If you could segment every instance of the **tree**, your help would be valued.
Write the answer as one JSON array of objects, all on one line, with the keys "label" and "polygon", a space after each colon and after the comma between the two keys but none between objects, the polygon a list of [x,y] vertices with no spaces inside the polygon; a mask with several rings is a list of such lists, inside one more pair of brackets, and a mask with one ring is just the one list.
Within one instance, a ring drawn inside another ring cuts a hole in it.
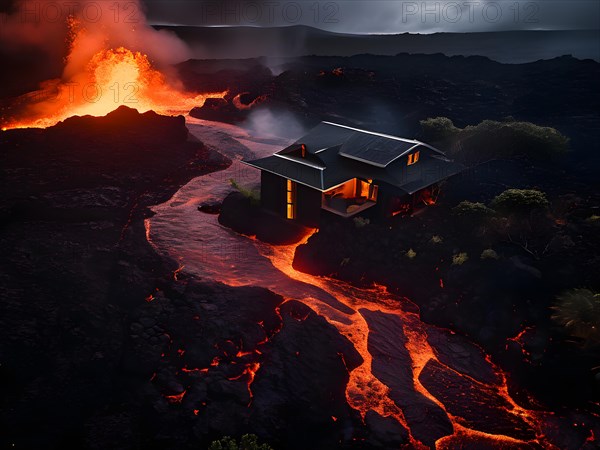
[{"label": "tree", "polygon": [[420,121],[421,129],[422,127],[423,138],[428,141],[433,142],[442,141],[450,139],[459,133],[462,129],[455,127],[451,119],[444,117],[437,117],[435,118],[430,118]]},{"label": "tree", "polygon": [[579,288],[567,291],[557,296],[557,303],[551,308],[555,311],[551,318],[562,326],[567,334],[571,336],[582,340],[584,346],[600,345],[600,293],[595,293],[588,289]]},{"label": "tree", "polygon": [[252,434],[247,434],[242,436],[238,446],[236,440],[228,436],[223,437],[222,439],[212,442],[208,450],[274,450],[269,445],[265,444],[258,444],[258,439],[256,435]]},{"label": "tree", "polygon": [[497,159],[516,158],[527,158],[533,160],[545,161],[564,154],[569,150],[569,139],[554,128],[539,126],[529,122],[521,122],[513,120],[497,121],[485,120],[477,125],[470,125],[463,128],[456,127],[451,120],[445,117],[436,117],[421,121],[422,136],[425,141],[436,143],[450,155],[458,160],[471,164]]},{"label": "tree", "polygon": [[452,213],[457,216],[471,220],[474,219],[481,219],[493,215],[494,211],[486,206],[482,203],[478,202],[471,202],[466,200],[461,202],[456,206],[452,209]]},{"label": "tree", "polygon": [[508,189],[494,198],[490,204],[492,208],[501,213],[507,214],[528,215],[533,211],[547,208],[549,204],[545,194],[541,191],[530,189]]}]

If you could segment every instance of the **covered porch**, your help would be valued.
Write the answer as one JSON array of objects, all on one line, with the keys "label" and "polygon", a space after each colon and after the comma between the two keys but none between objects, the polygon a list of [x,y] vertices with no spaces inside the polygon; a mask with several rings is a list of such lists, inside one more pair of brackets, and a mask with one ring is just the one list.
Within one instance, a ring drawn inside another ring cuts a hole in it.
[{"label": "covered porch", "polygon": [[322,193],[322,199],[321,208],[325,210],[346,218],[353,216],[377,204],[377,198],[378,186],[373,184],[373,180],[365,180],[357,178],[353,178]]}]

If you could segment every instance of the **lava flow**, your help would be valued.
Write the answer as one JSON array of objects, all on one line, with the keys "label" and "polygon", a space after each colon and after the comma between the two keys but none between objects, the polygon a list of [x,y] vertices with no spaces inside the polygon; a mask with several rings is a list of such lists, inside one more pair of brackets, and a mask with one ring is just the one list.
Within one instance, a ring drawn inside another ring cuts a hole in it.
[{"label": "lava flow", "polygon": [[[296,299],[306,304],[318,314],[324,317],[351,341],[363,359],[363,363],[351,372],[346,391],[347,400],[350,406],[359,411],[363,419],[369,410],[373,410],[383,416],[392,416],[408,430],[412,447],[425,449],[428,445],[420,436],[416,436],[410,419],[408,420],[391,387],[382,382],[374,373],[370,336],[373,332],[369,323],[369,313],[381,313],[387,317],[400,319],[401,329],[405,339],[404,345],[410,357],[413,387],[415,392],[439,407],[449,418],[454,429],[453,434],[439,438],[435,444],[439,448],[455,448],[467,442],[475,444],[486,442],[513,448],[535,444],[548,448],[554,447],[545,441],[537,416],[542,413],[526,410],[515,403],[509,394],[504,374],[486,357],[496,376],[496,383],[485,383],[458,371],[441,362],[436,351],[429,342],[428,329],[434,329],[421,321],[416,306],[406,299],[390,294],[385,287],[376,285],[372,289],[357,288],[341,281],[325,277],[317,277],[297,271],[291,266],[296,247],[305,244],[312,232],[299,243],[289,246],[271,246],[254,240],[260,253],[272,262],[273,266],[291,278],[320,288],[354,311],[351,315],[344,314],[344,320],[340,320],[339,311],[313,297]],[[498,398],[503,410],[501,414],[515,419],[515,423],[521,423],[532,430],[531,438],[527,440],[503,434],[487,432],[476,429],[470,421],[453,412],[423,385],[421,378],[424,368],[434,362],[457,376],[465,379],[474,388],[488,391]],[[395,340],[402,336],[387,336]]]}]

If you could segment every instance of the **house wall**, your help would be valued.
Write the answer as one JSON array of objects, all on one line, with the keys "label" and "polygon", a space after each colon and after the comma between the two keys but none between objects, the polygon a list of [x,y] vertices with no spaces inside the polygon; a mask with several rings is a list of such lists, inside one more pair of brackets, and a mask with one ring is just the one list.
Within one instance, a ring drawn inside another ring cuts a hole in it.
[{"label": "house wall", "polygon": [[275,175],[269,172],[261,171],[261,203],[262,207],[285,217],[286,211],[286,179],[280,176]]},{"label": "house wall", "polygon": [[[264,208],[274,212],[282,217],[286,218],[287,192],[287,179],[283,177],[261,170],[261,204]],[[321,208],[321,192],[315,189],[296,183],[296,220],[304,225],[311,227],[317,227],[319,223]]]}]

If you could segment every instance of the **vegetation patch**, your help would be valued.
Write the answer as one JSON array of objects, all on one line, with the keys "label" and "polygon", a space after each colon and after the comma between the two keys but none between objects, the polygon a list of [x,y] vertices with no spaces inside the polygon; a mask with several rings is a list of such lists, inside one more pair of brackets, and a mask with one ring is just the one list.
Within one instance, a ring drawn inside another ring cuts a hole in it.
[{"label": "vegetation patch", "polygon": [[551,308],[555,311],[551,318],[562,327],[565,333],[581,341],[584,347],[600,345],[600,293],[596,293],[588,289],[578,288],[566,291],[557,296],[557,303]]},{"label": "vegetation patch", "polygon": [[226,436],[219,440],[212,442],[208,450],[274,450],[268,444],[259,444],[257,436],[252,434],[247,434],[242,436],[239,442],[228,436]]},{"label": "vegetation patch", "polygon": [[436,117],[421,121],[422,136],[425,141],[434,143],[443,148],[451,156],[464,162],[475,163],[496,159],[523,157],[539,161],[553,159],[566,153],[569,149],[569,139],[554,128],[539,126],[529,122],[520,122],[510,118],[503,122],[489,120],[485,120],[477,125],[470,125],[460,129],[447,117]]},{"label": "vegetation patch", "polygon": [[536,210],[544,209],[548,207],[549,203],[544,192],[532,189],[508,189],[494,198],[490,204],[493,209],[499,212],[510,214],[527,215]]},{"label": "vegetation patch", "polygon": [[462,252],[452,256],[452,265],[462,265],[467,261],[469,260],[468,255],[466,252]]},{"label": "vegetation patch", "polygon": [[238,184],[232,177],[229,181],[232,187],[236,189],[240,193],[251,201],[252,205],[257,206],[260,204],[260,193],[243,187]]}]

